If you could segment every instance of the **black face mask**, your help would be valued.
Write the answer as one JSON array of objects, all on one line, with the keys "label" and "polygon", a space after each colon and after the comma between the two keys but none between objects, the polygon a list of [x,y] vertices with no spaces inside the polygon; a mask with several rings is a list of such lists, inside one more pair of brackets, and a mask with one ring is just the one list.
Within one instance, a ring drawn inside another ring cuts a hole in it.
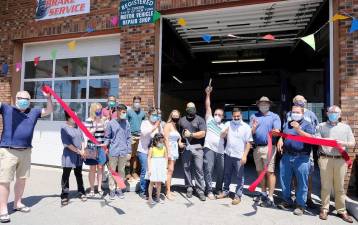
[{"label": "black face mask", "polygon": [[172,118],[172,120],[174,123],[178,123],[179,119],[180,118]]},{"label": "black face mask", "polygon": [[187,118],[194,118],[196,113],[196,108],[192,107],[190,107],[186,109],[187,114]]}]

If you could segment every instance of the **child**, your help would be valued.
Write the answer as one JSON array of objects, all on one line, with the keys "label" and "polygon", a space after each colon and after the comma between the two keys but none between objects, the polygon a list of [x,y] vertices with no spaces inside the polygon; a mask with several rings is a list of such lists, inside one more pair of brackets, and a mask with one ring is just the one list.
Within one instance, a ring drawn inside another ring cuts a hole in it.
[{"label": "child", "polygon": [[167,150],[164,146],[164,136],[158,133],[154,135],[152,146],[149,150],[148,155],[148,172],[147,177],[149,178],[150,182],[148,190],[149,197],[148,201],[151,205],[155,204],[152,197],[153,187],[155,183],[157,192],[156,195],[156,202],[160,203],[161,183],[165,183],[166,179],[167,171],[167,165],[168,157]]},{"label": "child", "polygon": [[65,111],[66,124],[61,130],[61,139],[64,146],[62,158],[62,163],[63,171],[61,183],[62,188],[61,199],[61,205],[63,206],[68,204],[69,200],[69,178],[72,168],[75,174],[78,188],[79,196],[82,201],[86,201],[87,200],[84,187],[83,185],[82,170],[83,159],[85,155],[84,147],[85,147],[83,134],[77,127],[77,126],[71,117]]}]

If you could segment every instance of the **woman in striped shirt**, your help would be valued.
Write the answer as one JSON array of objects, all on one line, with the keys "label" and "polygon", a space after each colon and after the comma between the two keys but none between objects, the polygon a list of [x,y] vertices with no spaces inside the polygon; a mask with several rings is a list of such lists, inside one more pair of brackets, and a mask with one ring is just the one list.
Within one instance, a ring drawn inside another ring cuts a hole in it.
[{"label": "woman in striped shirt", "polygon": [[[97,173],[98,193],[101,198],[103,196],[102,183],[103,171],[103,167],[106,162],[106,155],[104,151],[101,146],[103,145],[98,146],[91,141],[92,140],[87,140],[86,157],[85,164],[90,166],[89,179],[90,186],[90,190],[89,197],[94,197],[95,193],[94,188],[96,177],[96,171]],[[90,107],[90,117],[85,121],[85,125],[90,132],[91,132],[98,142],[102,144],[104,141],[105,119],[102,116],[102,105],[98,103],[92,103]]]}]

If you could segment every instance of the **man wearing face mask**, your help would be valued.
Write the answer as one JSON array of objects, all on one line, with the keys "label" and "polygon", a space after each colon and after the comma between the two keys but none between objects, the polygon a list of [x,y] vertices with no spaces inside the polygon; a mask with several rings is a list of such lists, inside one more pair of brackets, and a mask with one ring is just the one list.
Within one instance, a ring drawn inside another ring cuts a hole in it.
[{"label": "man wearing face mask", "polygon": [[[352,219],[348,214],[346,210],[345,201],[344,179],[347,172],[347,164],[337,149],[325,146],[320,146],[320,156],[318,162],[320,170],[321,182],[321,192],[322,206],[319,218],[323,220],[327,220],[330,203],[330,197],[332,186],[334,187],[335,207],[339,216],[346,222],[353,223]],[[328,121],[323,123],[319,124],[316,134],[317,137],[336,140],[347,151],[349,147],[355,147],[355,139],[352,130],[348,125],[338,121],[341,116],[341,109],[337,106],[334,105],[328,108]]]},{"label": "man wearing face mask", "polygon": [[145,113],[141,108],[141,98],[140,96],[137,96],[133,97],[133,107],[128,109],[127,118],[130,125],[131,132],[132,138],[132,154],[130,162],[129,173],[127,176],[127,179],[131,180],[133,179],[138,180],[140,179],[138,175],[141,172],[139,171],[140,167],[137,157],[137,150],[140,138],[141,132],[141,126],[142,122],[145,118]]},{"label": "man wearing face mask", "polygon": [[196,108],[194,103],[190,102],[187,105],[186,111],[187,115],[183,117],[179,120],[179,129],[181,134],[183,138],[182,140],[186,140],[187,146],[183,153],[183,163],[185,180],[185,184],[187,187],[187,197],[191,198],[193,193],[192,170],[194,170],[194,177],[195,181],[196,191],[201,201],[205,201],[206,199],[204,192],[205,185],[204,181],[203,168],[203,148],[204,140],[206,132],[206,127],[205,120],[201,117],[196,114]]},{"label": "man wearing face mask", "polygon": [[52,100],[50,95],[44,94],[47,99],[47,107],[42,109],[30,108],[30,94],[26,91],[21,91],[16,94],[16,106],[11,106],[5,103],[0,103],[0,112],[3,118],[3,128],[0,146],[0,222],[10,222],[10,218],[8,212],[7,205],[10,189],[9,191],[10,185],[16,174],[16,182],[14,188],[15,195],[14,202],[14,210],[26,213],[30,212],[30,208],[26,206],[22,203],[22,196],[24,191],[26,180],[30,174],[32,141],[34,128],[39,118],[49,115],[53,110]]},{"label": "man wearing face mask", "polygon": [[[259,174],[263,171],[266,164],[268,164],[268,169],[266,177],[261,183],[262,192],[260,197],[255,201],[261,201],[260,205],[266,207],[274,207],[273,195],[275,188],[276,181],[276,177],[274,172],[275,166],[275,162],[276,150],[273,145],[272,152],[272,158],[268,163],[268,142],[267,137],[270,131],[280,132],[281,126],[281,121],[278,115],[270,111],[270,107],[273,103],[267,97],[263,96],[256,103],[260,111],[251,116],[250,121],[250,125],[252,129],[253,139],[255,144],[255,148],[253,154],[257,173]],[[268,186],[269,191],[268,196],[266,190]]]},{"label": "man wearing face mask", "polygon": [[107,107],[103,108],[102,111],[102,116],[106,118],[105,119],[109,121],[113,119],[117,119],[117,115],[116,108],[117,105],[116,98],[115,96],[109,96],[108,99],[107,103]]},{"label": "man wearing face mask", "polygon": [[224,167],[224,138],[221,137],[221,133],[225,126],[222,120],[224,117],[224,110],[220,109],[216,109],[214,112],[214,116],[213,118],[211,106],[210,95],[213,87],[209,86],[205,89],[206,95],[205,105],[206,109],[206,115],[205,115],[207,130],[205,139],[204,150],[204,178],[206,187],[206,191],[207,195],[210,200],[216,199],[213,193],[212,182],[212,178],[215,168],[216,185],[216,189],[215,187],[216,194],[220,195],[222,191]]},{"label": "man wearing face mask", "polygon": [[[311,167],[310,162],[311,145],[296,141],[293,140],[280,138],[277,144],[277,150],[281,153],[283,153],[280,163],[280,180],[282,191],[282,195],[283,201],[277,206],[282,209],[287,210],[293,206],[293,203],[291,197],[291,185],[292,177],[295,176],[297,180],[296,195],[296,207],[293,213],[299,216],[303,215],[306,207],[307,196],[308,192],[308,180],[310,168]],[[314,128],[311,123],[310,123],[304,119],[304,108],[295,104],[292,108],[291,115],[292,121],[284,124],[283,132],[287,134],[296,135],[307,137],[311,137],[314,133]]]}]

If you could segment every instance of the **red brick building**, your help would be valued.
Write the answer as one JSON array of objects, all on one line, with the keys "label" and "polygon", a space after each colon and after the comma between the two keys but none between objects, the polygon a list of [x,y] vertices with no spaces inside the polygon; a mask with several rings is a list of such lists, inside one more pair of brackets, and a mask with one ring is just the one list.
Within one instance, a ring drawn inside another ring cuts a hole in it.
[{"label": "red brick building", "polygon": [[[282,54],[295,54],[302,58],[309,49],[301,43],[293,42],[281,43],[277,46],[261,42],[243,43],[228,39],[222,33],[240,35],[257,35],[259,29],[268,28],[261,33],[274,33],[282,37],[295,37],[313,32],[323,25],[326,19],[338,12],[342,12],[358,17],[358,0],[299,0],[295,1],[259,0],[157,0],[155,9],[162,14],[163,19],[151,24],[121,27],[115,26],[110,22],[113,16],[118,16],[119,1],[109,0],[90,0],[90,13],[39,21],[34,20],[36,0],[27,1],[23,0],[14,1],[6,0],[1,2],[0,13],[0,64],[7,63],[9,67],[8,75],[0,77],[0,102],[13,102],[16,91],[28,87],[33,95],[41,79],[62,91],[65,99],[68,93],[68,100],[80,108],[82,117],[86,116],[88,104],[99,99],[105,103],[104,96],[115,91],[121,102],[130,105],[133,95],[141,95],[145,106],[160,105],[166,114],[173,107],[184,108],[183,104],[190,97],[200,105],[201,93],[197,89],[206,86],[198,82],[213,76],[212,71],[205,70],[206,61],[224,60],[233,56],[243,58],[248,56],[261,57],[266,54],[276,58],[283,47],[290,47],[289,51],[282,50]],[[240,82],[233,78],[215,78],[222,87],[218,101],[225,105],[225,97],[233,95],[237,97],[250,95],[246,85],[258,82],[257,86],[250,86],[250,90],[262,87],[266,92],[256,92],[242,100],[248,108],[259,95],[268,94],[278,105],[277,111],[283,113],[289,104],[288,99],[297,93],[303,93],[312,105],[321,110],[319,103],[325,106],[334,103],[342,106],[343,114],[342,119],[351,125],[358,141],[358,49],[358,32],[350,34],[351,20],[343,20],[331,24],[317,34],[320,51],[311,58],[318,61],[319,69],[307,66],[304,73],[295,68],[293,73],[290,66],[284,68],[273,60],[272,65],[279,65],[274,68],[263,67],[261,74],[280,75],[278,84],[267,84],[277,78],[271,78],[266,81],[262,78],[243,77]],[[217,72],[216,75],[252,73],[253,66],[209,67]],[[26,74],[26,62],[32,63],[33,56],[41,56],[40,60],[43,71],[33,72],[34,68],[28,70],[30,75]],[[57,46],[65,46],[70,40],[77,40],[77,53],[68,53],[64,56],[66,49]],[[56,66],[50,63],[50,51],[57,47],[59,60],[57,65],[62,65],[58,72]],[[197,25],[195,29],[188,24],[189,29],[183,29],[175,23],[180,17],[187,18],[187,21]],[[321,74],[305,92],[305,79],[311,79],[309,71]],[[180,81],[184,81],[187,89],[174,86],[172,76],[177,77],[187,73],[187,77],[178,77]],[[214,35],[211,43],[202,43],[200,37],[204,31]],[[197,74],[190,74],[188,67],[196,70],[196,66],[204,68],[198,79],[193,79]],[[234,20],[241,20],[241,24],[224,24],[232,14]],[[50,120],[54,122],[62,118],[60,109]],[[15,66],[17,62],[22,62],[22,70],[16,73]],[[264,23],[260,25],[250,25],[249,19]],[[276,15],[278,25],[270,26],[271,21]],[[42,100],[33,96],[36,104],[41,105]],[[200,23],[205,20],[199,18],[205,18],[215,24]],[[358,150],[351,150],[350,154],[353,159]],[[86,29],[91,26],[95,32],[87,33]],[[102,51],[101,56],[96,56],[96,48]],[[292,93],[284,94],[296,84]],[[222,23],[220,17],[229,17]],[[285,28],[298,32],[288,33]],[[35,134],[35,138],[42,136],[40,132]],[[106,47],[106,37],[111,44]],[[115,69],[108,69],[109,63]],[[53,74],[56,78],[50,78],[49,74]],[[77,74],[67,77],[71,72]],[[55,160],[47,164],[56,164]],[[296,23],[289,23],[292,18]],[[294,67],[296,63],[288,62]],[[87,52],[91,55],[80,55]],[[255,14],[263,11],[263,15]],[[172,40],[170,35],[176,35]],[[92,70],[95,76],[92,80]],[[240,89],[240,93],[233,92]],[[301,52],[300,47],[306,50]],[[76,57],[76,60],[67,59]]]}]

